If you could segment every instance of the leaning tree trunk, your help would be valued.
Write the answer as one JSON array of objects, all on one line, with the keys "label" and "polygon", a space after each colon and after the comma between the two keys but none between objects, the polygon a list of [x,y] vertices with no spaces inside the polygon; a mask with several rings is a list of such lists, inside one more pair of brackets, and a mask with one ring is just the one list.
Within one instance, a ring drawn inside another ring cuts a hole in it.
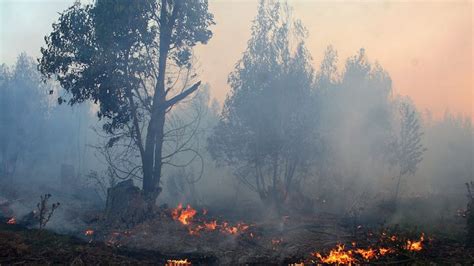
[{"label": "leaning tree trunk", "polygon": [[396,188],[394,196],[394,197],[393,203],[395,206],[398,198],[399,191],[402,175],[403,174],[399,174]]}]

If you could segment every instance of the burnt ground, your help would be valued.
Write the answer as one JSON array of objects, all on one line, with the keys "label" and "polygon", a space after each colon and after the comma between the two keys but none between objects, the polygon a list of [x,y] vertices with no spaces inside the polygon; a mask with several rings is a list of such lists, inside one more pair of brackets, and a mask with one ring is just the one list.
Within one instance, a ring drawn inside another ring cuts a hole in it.
[{"label": "burnt ground", "polygon": [[[12,200],[0,201],[0,259],[0,265],[25,264],[65,264],[84,265],[105,264],[164,265],[168,259],[187,259],[195,265],[284,265],[304,262],[306,266],[321,262],[314,254],[319,251],[324,257],[339,244],[344,244],[347,249],[383,247],[393,249],[392,253],[367,260],[356,255],[357,262],[364,264],[427,264],[431,263],[452,264],[474,264],[474,249],[464,247],[464,230],[466,223],[465,219],[449,215],[440,220],[430,216],[428,210],[437,207],[429,205],[431,198],[406,199],[406,204],[410,208],[402,208],[411,211],[400,215],[420,226],[416,229],[406,225],[390,226],[380,222],[381,212],[373,208],[366,208],[368,212],[374,214],[378,219],[360,219],[356,222],[346,219],[344,215],[325,212],[315,213],[300,211],[290,214],[282,219],[258,218],[263,215],[259,209],[251,211],[249,207],[241,208],[232,208],[228,203],[221,206],[207,206],[209,211],[205,216],[200,208],[188,227],[171,218],[171,208],[162,208],[142,222],[126,227],[114,227],[101,221],[101,208],[87,202],[83,197],[71,201],[71,195],[61,197],[61,191],[53,191],[54,198],[61,202],[61,206],[48,225],[61,235],[48,230],[38,231],[35,224],[11,225],[5,223],[9,217],[16,216],[21,224],[22,214],[10,210],[17,205],[25,206],[27,212],[34,209],[38,195],[20,190],[13,195],[7,194],[16,191],[1,185],[0,190]],[[242,230],[235,234],[223,232],[222,227],[212,231],[204,230],[192,235],[188,231],[196,226],[215,219],[220,224],[227,222],[232,226],[242,222],[249,226],[247,230]],[[422,250],[418,251],[407,251],[405,247],[408,240],[414,241],[420,238],[421,231],[425,233]],[[397,237],[395,242],[380,238],[384,235]],[[94,234],[87,236],[83,233],[88,229],[94,230]],[[453,213],[458,209],[454,207],[445,213]],[[336,209],[329,205],[328,210]],[[49,187],[44,191],[52,191]]]},{"label": "burnt ground", "polygon": [[[373,230],[360,228],[354,233],[349,230],[334,217],[317,217],[292,219],[288,218],[283,221],[268,221],[264,224],[251,224],[249,228],[237,234],[229,234],[218,230],[201,232],[195,235],[189,235],[189,228],[163,214],[128,229],[114,229],[98,224],[90,226],[95,230],[93,236],[86,236],[79,231],[75,236],[57,234],[46,230],[28,229],[20,225],[12,225],[0,223],[0,265],[25,264],[65,264],[80,265],[103,264],[164,265],[168,259],[187,259],[195,265],[287,265],[291,263],[304,263],[309,265],[321,262],[312,254],[317,251],[327,255],[339,242],[349,247],[356,242],[357,247],[373,247],[384,246],[394,250],[393,254],[368,260],[358,257],[358,262],[364,264],[427,264],[431,263],[452,264],[456,263],[467,264],[474,264],[474,249],[465,247],[460,239],[440,238],[436,236],[426,235],[422,250],[416,252],[403,249],[408,238],[414,240],[419,237],[419,231],[410,231],[396,227]],[[395,235],[396,241],[386,240]],[[196,225],[201,217],[196,217]]]},{"label": "burnt ground", "polygon": [[20,225],[14,225],[0,224],[0,265],[42,265],[59,264],[82,265],[127,264],[125,265],[164,265],[168,259],[172,259],[184,256],[197,264],[215,264],[217,258],[204,256],[199,254],[169,254],[165,255],[157,251],[139,250],[121,247],[119,248],[99,242],[89,242],[77,237],[73,236],[57,234],[51,231],[34,229],[28,229]]}]

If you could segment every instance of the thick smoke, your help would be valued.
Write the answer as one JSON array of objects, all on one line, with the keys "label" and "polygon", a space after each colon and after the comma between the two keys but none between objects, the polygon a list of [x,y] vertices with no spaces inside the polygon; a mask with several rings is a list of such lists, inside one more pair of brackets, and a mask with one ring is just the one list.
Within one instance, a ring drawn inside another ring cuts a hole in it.
[{"label": "thick smoke", "polygon": [[[458,117],[448,113],[441,119],[435,120],[421,110],[408,98],[395,94],[390,75],[382,66],[369,57],[370,51],[361,49],[345,61],[344,68],[338,69],[338,57],[335,48],[329,46],[321,63],[308,60],[311,70],[310,97],[298,108],[298,115],[311,117],[303,120],[305,124],[290,134],[281,134],[279,143],[299,143],[297,137],[304,136],[312,152],[304,153],[305,159],[304,171],[298,172],[298,188],[292,191],[309,212],[318,213],[327,212],[351,218],[379,222],[417,224],[444,219],[456,224],[461,221],[454,217],[456,211],[465,207],[465,183],[473,179],[474,151],[474,134],[470,118]],[[78,224],[62,223],[76,214],[69,210],[82,208],[103,209],[108,188],[127,178],[133,178],[136,185],[140,184],[140,170],[132,176],[124,175],[110,165],[114,158],[103,151],[107,143],[101,135],[102,122],[95,115],[98,106],[83,103],[73,107],[56,104],[62,91],[53,80],[43,80],[38,71],[36,61],[22,53],[15,64],[10,66],[2,65],[0,72],[0,198],[18,199],[12,206],[19,217],[34,209],[41,194],[52,193],[54,199],[64,204],[50,224],[58,230],[72,230]],[[215,138],[216,131],[230,109],[221,106],[213,99],[207,86],[200,89],[193,98],[172,110],[165,127],[170,133],[170,145],[185,145],[186,149],[164,165],[162,182],[163,192],[158,199],[158,204],[175,205],[182,202],[228,212],[245,218],[258,217],[262,210],[270,206],[250,189],[247,182],[254,177],[251,171],[245,173],[249,179],[243,180],[234,165],[219,163],[220,146],[212,146],[222,140]],[[272,134],[285,126],[277,127],[277,120],[269,110],[292,112],[284,103],[290,104],[290,100],[277,93],[270,93],[277,83],[290,92],[296,91],[295,85],[299,79],[282,70],[278,79],[260,75],[261,82],[245,89],[255,92],[269,80],[273,82],[266,92],[254,99],[265,99],[253,105],[258,107],[245,115],[264,117],[252,128],[268,134],[269,138],[276,139]],[[419,123],[420,150],[422,154],[414,167],[403,173],[400,151],[405,118],[400,111],[402,106],[408,106]],[[285,59],[292,60],[291,70],[300,62],[292,49],[285,47],[293,52],[289,58],[276,58],[270,63],[283,64]],[[400,184],[398,199],[400,208],[392,212],[390,205],[394,198],[399,176]],[[252,46],[251,52],[260,56],[267,54],[267,45]],[[136,164],[138,159],[131,154],[126,160]],[[245,77],[251,78],[260,73],[249,71]],[[275,147],[278,143],[252,143]],[[125,159],[121,158],[120,166],[124,166]],[[245,148],[237,145],[237,152]],[[123,151],[119,148],[114,153],[119,154]],[[305,130],[311,134],[298,134]]]}]

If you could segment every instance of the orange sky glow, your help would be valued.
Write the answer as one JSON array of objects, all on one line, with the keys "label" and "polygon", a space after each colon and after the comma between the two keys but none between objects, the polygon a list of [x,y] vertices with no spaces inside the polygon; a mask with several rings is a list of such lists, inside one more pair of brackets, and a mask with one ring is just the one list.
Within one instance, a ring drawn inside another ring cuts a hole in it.
[{"label": "orange sky glow", "polygon": [[[371,61],[377,61],[391,74],[395,94],[410,96],[422,112],[429,110],[435,119],[441,118],[446,111],[456,114],[473,117],[473,82],[472,78],[473,8],[471,1],[310,1],[294,0],[288,2],[293,6],[295,16],[300,19],[309,31],[307,45],[313,57],[313,65],[318,68],[326,47],[331,44],[338,51],[340,68],[343,68],[345,58],[354,55],[361,47],[365,48]],[[212,95],[222,102],[228,92],[227,77],[242,54],[250,35],[250,24],[256,13],[257,1],[217,1],[210,2],[210,7],[215,16],[214,36],[207,46],[198,46],[197,50],[202,80],[210,83]]]},{"label": "orange sky glow", "polygon": [[[446,111],[471,117],[474,122],[472,69],[473,19],[473,5],[471,0],[379,0],[289,0],[290,5],[294,7],[294,16],[302,20],[309,33],[307,45],[313,57],[313,64],[317,70],[327,45],[332,45],[338,51],[340,68],[342,68],[346,58],[353,55],[361,48],[365,48],[371,61],[377,61],[391,74],[395,94],[410,96],[421,111],[430,110],[434,118],[441,118]],[[251,22],[257,11],[258,0],[210,0],[209,7],[214,14],[217,25],[213,26],[214,36],[207,45],[196,46],[197,65],[201,80],[211,86],[211,94],[222,103],[229,90],[226,79],[245,49],[250,35]],[[51,24],[58,19],[59,13],[72,4],[74,0],[0,0],[0,63],[14,64],[17,54],[24,51],[35,57],[39,57],[39,48],[44,44],[43,37],[51,31]],[[92,0],[81,0],[87,2]]]}]

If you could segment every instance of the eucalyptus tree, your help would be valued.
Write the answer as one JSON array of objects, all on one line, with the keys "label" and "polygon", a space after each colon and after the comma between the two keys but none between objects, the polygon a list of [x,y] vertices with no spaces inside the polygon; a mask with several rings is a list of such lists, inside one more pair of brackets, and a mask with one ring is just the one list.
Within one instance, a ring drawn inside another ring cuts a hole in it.
[{"label": "eucalyptus tree", "polygon": [[[83,5],[76,3],[61,14],[59,20],[53,24],[53,31],[45,38],[46,46],[42,48],[39,68],[46,77],[54,77],[67,92],[57,100],[73,105],[86,101],[91,101],[98,104],[98,117],[104,120],[103,128],[108,138],[107,147],[123,147],[123,153],[129,157],[128,164],[114,165],[115,171],[125,174],[125,177],[143,178],[143,189],[149,201],[154,201],[161,191],[160,184],[163,160],[168,160],[179,151],[166,151],[165,121],[168,113],[172,108],[198,89],[200,85],[193,70],[193,47],[198,44],[206,44],[213,34],[208,27],[214,24],[213,16],[208,10],[208,0],[159,0],[124,1],[98,0],[93,4]],[[139,157],[139,162],[135,163],[132,157]]]},{"label": "eucalyptus tree", "polygon": [[306,31],[299,20],[292,20],[290,6],[274,1],[260,1],[257,15],[252,26],[252,33],[246,50],[229,77],[228,82],[232,89],[226,100],[220,121],[209,140],[209,149],[214,159],[220,163],[229,165],[236,170],[236,174],[246,185],[257,193],[263,201],[280,210],[292,190],[298,186],[305,176],[305,172],[312,158],[313,139],[316,125],[312,98],[313,70],[310,64],[311,59],[304,43]]}]

